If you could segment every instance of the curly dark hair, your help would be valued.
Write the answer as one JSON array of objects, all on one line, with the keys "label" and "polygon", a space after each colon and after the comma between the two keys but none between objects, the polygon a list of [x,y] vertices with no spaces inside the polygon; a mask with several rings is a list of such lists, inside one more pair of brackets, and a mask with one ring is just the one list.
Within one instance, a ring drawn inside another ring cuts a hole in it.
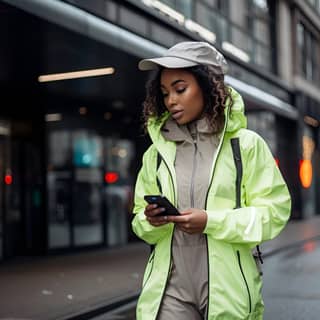
[{"label": "curly dark hair", "polygon": [[[231,90],[225,85],[223,74],[217,75],[214,68],[206,65],[200,65],[198,66],[190,67],[185,69],[194,75],[203,93],[205,107],[204,110],[204,114],[207,118],[215,133],[216,132],[220,132],[223,128],[225,120],[224,111],[228,97],[232,106]],[[143,103],[143,114],[142,114],[145,130],[147,125],[147,124],[150,117],[159,117],[163,112],[167,111],[163,100],[163,96],[160,87],[160,79],[163,68],[160,68],[152,75],[146,86],[146,97]]]}]

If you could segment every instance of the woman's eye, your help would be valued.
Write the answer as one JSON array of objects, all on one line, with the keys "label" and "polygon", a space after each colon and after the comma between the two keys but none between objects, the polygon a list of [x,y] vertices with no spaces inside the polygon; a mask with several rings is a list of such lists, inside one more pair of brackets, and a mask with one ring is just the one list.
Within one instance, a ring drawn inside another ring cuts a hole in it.
[{"label": "woman's eye", "polygon": [[183,93],[184,92],[186,88],[180,88],[176,90],[178,94],[179,93]]},{"label": "woman's eye", "polygon": [[165,98],[168,96],[168,93],[163,93],[162,91],[162,97]]}]

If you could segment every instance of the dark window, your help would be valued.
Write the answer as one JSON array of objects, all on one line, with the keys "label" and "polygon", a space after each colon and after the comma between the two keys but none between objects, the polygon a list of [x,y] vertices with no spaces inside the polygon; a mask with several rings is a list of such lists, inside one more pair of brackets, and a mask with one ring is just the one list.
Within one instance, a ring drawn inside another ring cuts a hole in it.
[{"label": "dark window", "polygon": [[229,4],[229,0],[203,0],[204,3],[208,6],[215,9],[221,13],[227,16],[228,14]]},{"label": "dark window", "polygon": [[300,73],[307,79],[311,81],[318,81],[320,77],[319,76],[319,60],[320,50],[318,42],[314,34],[306,28],[304,24],[300,22],[297,26],[297,41],[299,57],[299,65]]},{"label": "dark window", "polygon": [[260,66],[267,70],[274,71],[273,67],[275,64],[273,60],[274,41],[273,32],[273,23],[274,9],[267,0],[239,0],[234,2],[227,8],[228,12],[228,16],[231,21],[230,26],[230,37],[229,41],[238,48],[244,51],[250,58],[250,62]]},{"label": "dark window", "polygon": [[119,13],[120,18],[119,21],[121,25],[142,35],[146,36],[148,31],[148,27],[146,19],[130,10],[124,7],[120,7],[120,15]]}]

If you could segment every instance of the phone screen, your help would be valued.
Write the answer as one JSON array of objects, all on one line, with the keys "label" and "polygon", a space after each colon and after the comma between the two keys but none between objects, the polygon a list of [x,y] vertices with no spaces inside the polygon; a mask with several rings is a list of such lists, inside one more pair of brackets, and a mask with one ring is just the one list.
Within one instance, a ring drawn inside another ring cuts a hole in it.
[{"label": "phone screen", "polygon": [[144,198],[149,204],[157,204],[158,206],[166,209],[165,211],[160,213],[159,215],[165,216],[166,215],[180,215],[179,211],[177,209],[165,196],[157,195],[145,195]]}]

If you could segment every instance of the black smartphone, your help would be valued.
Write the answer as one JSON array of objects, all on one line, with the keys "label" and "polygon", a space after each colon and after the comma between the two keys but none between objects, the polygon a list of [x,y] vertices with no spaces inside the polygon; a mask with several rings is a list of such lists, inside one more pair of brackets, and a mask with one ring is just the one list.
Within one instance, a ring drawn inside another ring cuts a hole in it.
[{"label": "black smartphone", "polygon": [[144,198],[149,204],[157,204],[160,209],[160,207],[165,208],[165,211],[157,215],[159,215],[163,216],[170,215],[180,215],[179,211],[177,209],[165,196],[157,195],[145,195]]}]

